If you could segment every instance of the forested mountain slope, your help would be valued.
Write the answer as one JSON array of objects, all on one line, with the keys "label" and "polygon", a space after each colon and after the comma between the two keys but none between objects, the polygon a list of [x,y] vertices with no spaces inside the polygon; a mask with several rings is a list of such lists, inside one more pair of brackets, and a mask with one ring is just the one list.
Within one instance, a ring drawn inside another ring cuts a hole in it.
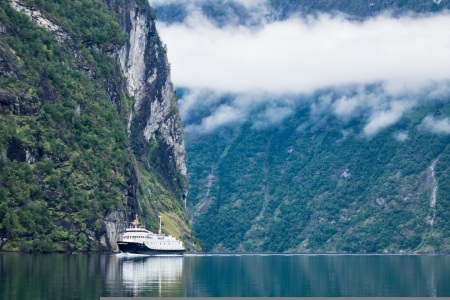
[{"label": "forested mountain slope", "polygon": [[431,112],[441,116],[450,116],[449,106],[423,108],[415,110],[406,116],[396,125],[369,139],[360,134],[363,125],[357,121],[346,123],[332,116],[325,116],[318,124],[310,121],[310,105],[306,104],[298,108],[294,115],[275,128],[257,129],[251,121],[230,129],[224,129],[212,134],[186,138],[189,158],[190,189],[188,205],[194,228],[207,250],[224,251],[344,251],[359,252],[408,251],[450,251],[449,209],[450,203],[450,135],[431,133],[423,129],[422,119]]},{"label": "forested mountain slope", "polygon": [[413,13],[432,13],[442,11],[450,8],[450,3],[447,1],[423,0],[419,1],[405,0],[382,1],[376,0],[372,1],[356,0],[325,1],[305,0],[279,0],[255,1],[248,1],[246,6],[246,1],[232,0],[227,1],[223,0],[213,1],[204,0],[186,1],[170,1],[150,0],[154,7],[159,21],[167,23],[179,23],[189,18],[192,11],[200,12],[208,19],[219,26],[226,26],[231,24],[229,23],[244,25],[259,25],[264,22],[279,21],[285,20],[293,16],[303,16],[314,15],[320,13],[325,13],[334,14],[338,13],[345,14],[350,18],[356,20],[362,20],[374,16],[378,14],[387,12],[397,16]]},{"label": "forested mountain slope", "polygon": [[165,49],[155,29],[153,9],[144,1],[116,1],[84,0],[80,1],[0,0],[0,251],[108,251],[115,250],[118,235],[138,213],[148,229],[157,230],[157,215],[163,215],[164,231],[184,240],[187,246],[193,248],[191,231],[184,212],[187,189],[184,139]]},{"label": "forested mountain slope", "polygon": [[[449,208],[450,204],[449,158],[450,124],[448,81],[432,84],[422,90],[414,86],[399,93],[387,91],[390,82],[380,81],[361,83],[355,80],[354,84],[326,87],[305,94],[280,93],[226,92],[226,81],[219,91],[181,86],[179,91],[187,136],[188,174],[190,185],[187,204],[189,220],[208,251],[343,252],[450,252]],[[335,19],[349,26],[362,27],[371,22],[381,25],[380,32],[390,33],[379,20],[427,18],[437,12],[445,17],[449,1],[263,1],[253,5],[243,1],[195,1],[189,4],[185,0],[178,3],[153,0],[159,17],[168,33],[175,34],[174,28],[214,27],[214,34],[238,32],[243,26],[249,30],[242,35],[249,39],[264,34],[268,27],[298,22],[309,24],[305,19],[320,13],[342,14]],[[257,62],[267,64],[275,83],[280,78],[291,79],[270,61],[278,61],[279,54],[263,50],[246,56],[250,61],[262,53],[274,55]],[[283,40],[283,33],[257,45],[269,49]],[[333,68],[334,60],[323,57],[330,65],[330,73],[337,77],[346,75],[346,69]],[[361,59],[369,61],[382,54],[368,51]],[[382,40],[375,36],[374,40],[360,32],[364,40],[375,45]],[[316,46],[338,48],[332,41],[321,41]],[[349,66],[349,73],[356,67],[363,75],[371,72],[362,66]],[[300,49],[309,45],[298,44],[299,49],[288,49],[285,53],[301,53]],[[311,22],[311,35],[320,34],[316,23]],[[310,73],[313,77],[321,72],[306,64]],[[234,77],[239,78],[240,66],[236,62]],[[405,49],[404,56],[413,53],[415,49]],[[424,60],[409,62],[418,65],[428,60]],[[406,82],[407,72],[399,72]],[[336,31],[346,36],[351,31]],[[445,34],[445,30],[435,29],[440,33]],[[325,52],[334,57],[335,52]],[[227,50],[234,54],[232,46]],[[299,86],[308,84],[298,81]],[[300,27],[306,32],[309,28]]]}]

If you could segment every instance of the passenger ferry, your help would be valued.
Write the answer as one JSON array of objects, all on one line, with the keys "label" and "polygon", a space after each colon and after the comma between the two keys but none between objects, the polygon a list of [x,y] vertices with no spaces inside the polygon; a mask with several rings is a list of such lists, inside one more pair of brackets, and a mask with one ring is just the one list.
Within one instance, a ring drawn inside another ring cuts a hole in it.
[{"label": "passenger ferry", "polygon": [[162,234],[161,223],[161,216],[159,216],[159,232],[156,234],[142,227],[138,227],[140,224],[136,213],[136,219],[132,222],[130,227],[126,229],[125,233],[123,233],[122,237],[117,243],[120,251],[126,253],[154,255],[183,255],[186,250],[185,249],[181,241],[171,235],[167,236]]}]

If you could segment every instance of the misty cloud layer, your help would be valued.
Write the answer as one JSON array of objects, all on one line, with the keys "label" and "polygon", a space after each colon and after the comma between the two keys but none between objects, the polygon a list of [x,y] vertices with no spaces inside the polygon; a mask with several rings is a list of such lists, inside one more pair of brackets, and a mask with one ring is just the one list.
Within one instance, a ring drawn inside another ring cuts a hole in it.
[{"label": "misty cloud layer", "polygon": [[380,16],[362,23],[348,21],[343,16],[333,17],[322,15],[316,19],[292,19],[282,22],[274,22],[256,30],[243,27],[217,28],[200,15],[192,16],[186,23],[167,26],[160,24],[158,28],[164,41],[168,46],[174,84],[181,86],[239,93],[253,91],[261,91],[275,93],[303,93],[326,87],[348,84],[388,81],[399,88],[407,88],[449,78],[450,62],[448,55],[450,48],[450,35],[447,30],[450,26],[450,17],[446,14],[419,18],[405,17],[396,19],[385,16]]},{"label": "misty cloud layer", "polygon": [[205,134],[210,133],[221,127],[228,127],[248,121],[252,120],[252,128],[259,130],[267,129],[273,126],[281,124],[287,117],[291,116],[295,113],[295,109],[301,102],[297,96],[289,97],[291,96],[270,95],[266,93],[259,93],[237,94],[223,93],[210,90],[190,90],[179,100],[180,110],[180,115],[185,125],[184,129],[187,134]]},{"label": "misty cloud layer", "polygon": [[[158,0],[149,0],[149,1],[152,6],[158,5],[179,4],[181,3],[186,4],[197,2],[202,3],[209,1],[210,0]],[[235,2],[243,5],[247,7],[253,7],[264,4],[264,0],[263,1],[259,0],[227,0],[224,2]]]},{"label": "misty cloud layer", "polygon": [[[443,82],[421,89],[414,89],[407,92],[400,93],[383,84],[342,86],[328,89],[319,90],[309,94],[238,93],[233,94],[217,92],[210,90],[190,90],[180,100],[180,113],[185,125],[186,134],[205,134],[213,132],[218,128],[229,127],[245,122],[250,121],[254,130],[263,130],[279,125],[289,117],[293,116],[299,107],[309,107],[309,118],[311,123],[319,123],[330,115],[334,116],[345,124],[355,119],[362,120],[362,131],[357,133],[369,138],[374,136],[381,131],[395,124],[407,113],[416,108],[423,106],[430,106],[449,102],[450,94],[442,94],[445,89],[440,87],[450,86],[450,82]],[[441,119],[428,116],[420,125],[420,129],[433,133],[450,133],[450,119]],[[394,133],[393,138],[399,141],[405,141],[408,137],[408,132],[403,131]],[[308,124],[303,124],[299,131],[304,131]],[[440,88],[442,92],[436,93]]]},{"label": "misty cloud layer", "polygon": [[[286,21],[268,23],[257,28],[231,25],[219,28],[212,24],[198,12],[193,12],[183,23],[169,25],[162,23],[157,25],[163,40],[168,46],[168,54],[172,69],[172,78],[175,86],[190,89],[180,100],[180,110],[186,132],[202,134],[212,132],[218,128],[251,120],[256,131],[281,124],[285,119],[293,115],[299,104],[307,102],[310,106],[311,120],[320,120],[323,115],[331,114],[346,122],[356,118],[363,119],[364,126],[361,133],[369,138],[398,122],[404,114],[419,106],[450,101],[450,95],[450,14],[445,14],[396,18],[383,15],[361,22],[352,22],[341,16],[320,15],[316,18],[292,18]],[[423,120],[421,127],[431,133],[447,133],[450,127],[447,119],[437,119],[431,116]],[[392,137],[399,141],[405,141],[408,137],[408,132],[399,132]],[[252,1],[240,1],[246,5],[253,5]]]}]

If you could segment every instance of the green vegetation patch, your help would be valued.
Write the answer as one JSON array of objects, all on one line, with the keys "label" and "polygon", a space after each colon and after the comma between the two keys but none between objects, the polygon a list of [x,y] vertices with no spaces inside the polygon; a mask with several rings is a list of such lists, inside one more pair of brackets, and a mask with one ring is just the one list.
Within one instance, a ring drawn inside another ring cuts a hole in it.
[{"label": "green vegetation patch", "polygon": [[74,1],[66,0],[26,0],[27,3],[33,5],[46,12],[53,18],[63,25],[64,28],[80,38],[101,43],[124,43],[127,39],[127,34],[120,31],[118,16],[107,8],[105,4],[100,0],[78,0]]},{"label": "green vegetation patch", "polygon": [[[208,250],[225,251],[318,251],[374,252],[391,251],[448,251],[450,234],[449,209],[450,201],[449,136],[432,134],[420,130],[418,126],[425,116],[431,113],[448,117],[448,109],[444,106],[427,106],[411,111],[395,125],[382,131],[370,139],[359,136],[365,124],[355,121],[344,124],[331,116],[318,125],[310,122],[310,106],[306,104],[297,108],[297,113],[280,126],[263,130],[254,130],[250,122],[204,136],[189,137],[186,142],[190,188],[188,196],[188,211],[194,223],[193,228]],[[432,189],[429,169],[435,158],[438,189],[435,211],[430,205]],[[408,131],[408,139],[402,143],[393,137],[400,131]],[[428,219],[435,214],[433,226]]]},{"label": "green vegetation patch", "polygon": [[[120,81],[118,64],[107,56],[81,46],[75,58],[74,49],[56,43],[51,33],[34,25],[25,14],[15,12],[5,0],[0,0],[0,22],[7,26],[7,34],[0,39],[0,53],[12,69],[9,76],[1,76],[1,90],[11,94],[10,104],[1,106],[0,123],[0,235],[8,239],[2,250],[42,251],[89,250],[97,249],[96,235],[103,232],[99,222],[111,211],[124,207],[126,201],[122,191],[128,186],[131,165],[129,147],[129,140],[123,119],[127,112],[120,116],[117,107],[112,103],[102,84],[109,80]],[[125,109],[129,109],[131,99],[125,90],[122,96]],[[83,71],[85,67],[96,71],[96,78],[85,75]],[[84,12],[88,17],[91,10],[105,10],[93,4]],[[54,7],[54,13],[63,10],[70,1]],[[115,42],[117,36],[108,32],[108,36],[96,37],[100,40],[110,38]]]}]

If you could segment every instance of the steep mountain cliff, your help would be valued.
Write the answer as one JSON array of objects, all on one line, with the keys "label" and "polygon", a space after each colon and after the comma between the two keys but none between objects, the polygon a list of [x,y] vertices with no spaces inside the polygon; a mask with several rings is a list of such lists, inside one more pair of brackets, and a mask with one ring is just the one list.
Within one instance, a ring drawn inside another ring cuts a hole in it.
[{"label": "steep mountain cliff", "polygon": [[155,29],[153,9],[144,1],[112,1],[86,0],[80,1],[0,0],[0,150],[0,251],[66,251],[83,250],[106,251],[115,250],[117,236],[137,213],[148,229],[157,230],[157,215],[163,215],[164,231],[182,239],[191,250],[197,248],[184,212],[187,192],[186,165],[182,125],[178,114],[177,101],[170,78],[170,66],[167,60],[166,50]]}]

